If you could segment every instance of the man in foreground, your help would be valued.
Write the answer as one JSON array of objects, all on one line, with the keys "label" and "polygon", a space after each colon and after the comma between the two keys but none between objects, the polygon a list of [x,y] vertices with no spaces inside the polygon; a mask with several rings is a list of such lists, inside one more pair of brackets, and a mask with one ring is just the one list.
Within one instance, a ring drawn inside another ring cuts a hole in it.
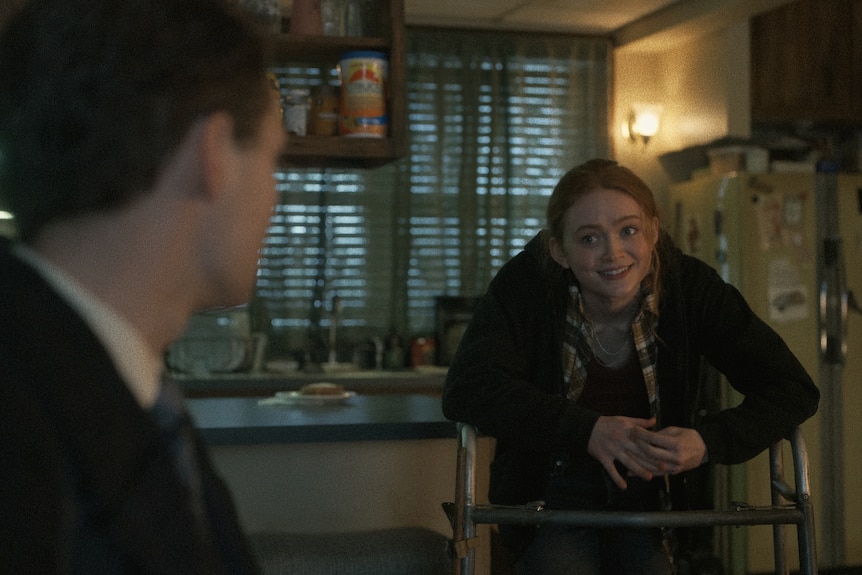
[{"label": "man in foreground", "polygon": [[276,196],[272,176],[283,145],[278,99],[266,77],[264,45],[255,28],[220,0],[31,0],[24,4],[0,30],[0,189],[16,216],[19,240],[0,244],[0,573],[171,573],[242,574],[259,572],[225,486],[215,474],[205,448],[183,414],[168,408],[177,391],[162,382],[162,356],[196,309],[243,304],[251,293],[259,250]]}]

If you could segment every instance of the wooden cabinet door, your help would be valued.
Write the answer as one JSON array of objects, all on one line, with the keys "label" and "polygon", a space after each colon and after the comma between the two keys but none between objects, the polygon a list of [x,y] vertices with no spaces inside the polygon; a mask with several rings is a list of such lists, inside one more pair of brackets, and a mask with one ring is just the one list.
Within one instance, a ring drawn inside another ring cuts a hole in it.
[{"label": "wooden cabinet door", "polygon": [[752,120],[757,121],[829,121],[862,120],[862,3],[857,0],[801,0],[755,17],[751,20],[751,64]]}]

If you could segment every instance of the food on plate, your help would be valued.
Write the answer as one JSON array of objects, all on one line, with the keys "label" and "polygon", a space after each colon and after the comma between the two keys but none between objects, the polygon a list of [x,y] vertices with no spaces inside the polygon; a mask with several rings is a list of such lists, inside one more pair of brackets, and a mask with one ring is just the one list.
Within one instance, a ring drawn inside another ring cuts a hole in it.
[{"label": "food on plate", "polygon": [[343,385],[325,382],[306,384],[299,389],[301,395],[320,395],[324,396],[343,395],[345,391]]}]

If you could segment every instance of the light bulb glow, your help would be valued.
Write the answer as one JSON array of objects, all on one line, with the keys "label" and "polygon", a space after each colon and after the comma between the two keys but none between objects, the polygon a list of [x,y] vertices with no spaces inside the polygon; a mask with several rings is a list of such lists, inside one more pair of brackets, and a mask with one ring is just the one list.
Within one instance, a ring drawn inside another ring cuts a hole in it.
[{"label": "light bulb glow", "polygon": [[658,104],[652,104],[634,103],[632,106],[628,116],[627,123],[624,127],[623,132],[631,141],[635,142],[639,140],[646,144],[649,140],[657,134],[660,126],[660,119],[662,111],[662,106]]}]

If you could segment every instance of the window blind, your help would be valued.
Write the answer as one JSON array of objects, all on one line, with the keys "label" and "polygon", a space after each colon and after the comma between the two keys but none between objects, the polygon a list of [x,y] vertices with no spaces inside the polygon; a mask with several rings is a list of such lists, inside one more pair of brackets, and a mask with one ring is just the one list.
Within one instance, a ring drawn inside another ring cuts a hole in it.
[{"label": "window blind", "polygon": [[[343,361],[352,349],[371,338],[434,336],[436,296],[480,296],[497,270],[543,227],[546,199],[564,171],[590,158],[609,154],[610,44],[604,39],[439,30],[407,29],[407,43],[409,144],[407,158],[373,170],[290,169],[275,173],[280,198],[261,255],[254,307],[276,353],[302,354],[312,360],[322,357],[334,311],[333,298],[337,296],[343,307],[337,325]],[[331,80],[333,71],[296,67],[275,69],[284,90]]]}]

